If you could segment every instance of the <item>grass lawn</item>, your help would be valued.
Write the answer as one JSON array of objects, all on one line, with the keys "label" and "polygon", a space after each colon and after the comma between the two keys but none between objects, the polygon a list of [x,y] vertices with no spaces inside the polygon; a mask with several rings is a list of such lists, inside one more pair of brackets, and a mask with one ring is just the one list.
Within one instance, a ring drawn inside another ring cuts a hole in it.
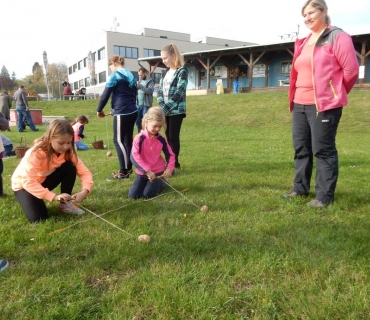
[{"label": "grass lawn", "polygon": [[[99,139],[114,153],[112,157],[106,157],[107,150],[90,150],[78,153],[93,173],[95,185],[92,194],[82,205],[88,210],[86,214],[78,217],[60,213],[55,203],[49,205],[50,220],[39,224],[29,224],[10,190],[10,177],[20,159],[14,157],[4,159],[4,190],[11,196],[0,199],[0,257],[10,260],[10,267],[1,274],[0,319],[272,319],[370,319],[370,204],[368,192],[370,147],[369,132],[370,110],[370,91],[355,91],[350,94],[349,105],[344,110],[337,137],[340,171],[335,203],[322,210],[307,207],[305,203],[314,198],[314,187],[308,199],[282,200],[281,195],[292,188],[293,170],[293,152],[291,140],[291,116],[288,111],[287,92],[277,92],[199,96],[188,97],[188,113],[181,132],[181,168],[169,182],[181,194],[168,187],[167,194],[149,201],[128,199],[127,194],[131,181],[106,181],[112,172],[118,169],[118,162],[112,141],[112,118],[98,119],[95,112],[97,102],[93,100],[79,101],[31,102],[31,108],[43,109],[43,115],[63,115],[72,119],[82,114],[90,115],[90,121],[85,129],[87,145]],[[5,133],[17,147],[22,136],[29,142],[47,130],[45,126],[39,126],[40,132],[17,133],[15,128]],[[137,242],[139,234],[149,234],[153,241],[148,244]],[[123,230],[116,229],[88,211],[100,215]],[[207,213],[199,212],[202,205],[210,207]],[[78,182],[74,190],[81,190]]]}]

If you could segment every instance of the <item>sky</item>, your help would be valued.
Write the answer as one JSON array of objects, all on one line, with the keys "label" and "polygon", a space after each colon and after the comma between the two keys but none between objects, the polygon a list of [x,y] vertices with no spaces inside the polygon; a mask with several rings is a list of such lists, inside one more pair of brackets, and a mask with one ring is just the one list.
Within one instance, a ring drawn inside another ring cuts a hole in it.
[{"label": "sky", "polygon": [[[17,78],[21,79],[32,73],[32,67],[36,61],[43,66],[43,51],[47,52],[49,64],[72,61],[82,49],[86,53],[95,48],[90,48],[91,41],[106,31],[114,31],[135,34],[144,27],[191,34],[191,41],[206,36],[264,44],[281,42],[282,35],[298,32],[301,38],[308,33],[301,15],[301,8],[306,0],[246,0],[220,1],[190,0],[175,2],[159,2],[152,0],[131,1],[115,0],[93,1],[79,0],[73,1],[27,0],[17,0],[10,11],[1,15],[0,30],[2,37],[0,44],[0,68],[6,67],[11,76],[14,71]],[[326,0],[332,23],[350,34],[370,33],[370,1],[360,0]],[[120,24],[115,26],[114,21]]]}]

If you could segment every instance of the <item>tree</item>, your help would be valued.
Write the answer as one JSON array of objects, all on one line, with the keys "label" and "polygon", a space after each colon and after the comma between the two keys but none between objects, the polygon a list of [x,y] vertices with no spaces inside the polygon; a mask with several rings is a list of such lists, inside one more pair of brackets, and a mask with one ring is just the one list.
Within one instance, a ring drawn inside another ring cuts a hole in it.
[{"label": "tree", "polygon": [[35,62],[32,68],[32,74],[34,74],[36,70],[36,69],[40,67],[40,64],[37,62]]},{"label": "tree", "polygon": [[8,91],[14,89],[15,85],[14,81],[11,79],[8,71],[6,67],[3,64],[0,75],[0,89],[2,89]]},{"label": "tree", "polygon": [[60,64],[52,63],[54,64],[49,64],[49,76],[50,82],[51,92],[54,98],[61,98],[62,92],[61,84],[64,80],[65,77],[67,77],[67,66],[63,63],[58,63]]}]

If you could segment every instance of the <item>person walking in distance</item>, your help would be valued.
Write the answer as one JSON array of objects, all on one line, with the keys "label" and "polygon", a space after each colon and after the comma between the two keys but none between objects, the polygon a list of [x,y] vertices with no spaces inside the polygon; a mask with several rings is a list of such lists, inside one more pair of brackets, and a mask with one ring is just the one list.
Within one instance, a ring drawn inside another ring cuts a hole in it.
[{"label": "person walking in distance", "polygon": [[25,118],[32,131],[40,131],[35,126],[30,113],[28,104],[25,91],[25,86],[21,85],[18,90],[14,93],[13,98],[15,102],[17,114],[18,116],[18,132],[23,132],[24,130],[24,118]]}]

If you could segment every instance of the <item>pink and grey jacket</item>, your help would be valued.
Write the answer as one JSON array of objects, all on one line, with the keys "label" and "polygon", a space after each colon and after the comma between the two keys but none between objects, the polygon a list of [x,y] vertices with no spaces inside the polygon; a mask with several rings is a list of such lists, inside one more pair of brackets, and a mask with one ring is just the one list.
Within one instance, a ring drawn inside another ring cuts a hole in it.
[{"label": "pink and grey jacket", "polygon": [[[175,166],[175,156],[170,146],[165,138],[159,133],[154,137],[144,128],[134,139],[131,154],[131,161],[136,168],[136,173],[140,175],[145,175],[147,171],[151,171],[157,174],[163,172],[167,168],[173,171]],[[162,156],[162,151],[164,155],[164,159]]]},{"label": "pink and grey jacket", "polygon": [[[348,101],[348,94],[358,79],[359,70],[359,66],[351,36],[339,28],[329,25],[316,42],[312,57],[312,69],[314,90],[317,112],[321,112],[347,105]],[[297,71],[292,67],[290,78],[289,98],[290,112],[292,112],[294,104],[293,100],[295,95],[297,75]],[[311,35],[308,37],[296,40],[295,45],[293,61],[293,66],[297,58]]]}]

